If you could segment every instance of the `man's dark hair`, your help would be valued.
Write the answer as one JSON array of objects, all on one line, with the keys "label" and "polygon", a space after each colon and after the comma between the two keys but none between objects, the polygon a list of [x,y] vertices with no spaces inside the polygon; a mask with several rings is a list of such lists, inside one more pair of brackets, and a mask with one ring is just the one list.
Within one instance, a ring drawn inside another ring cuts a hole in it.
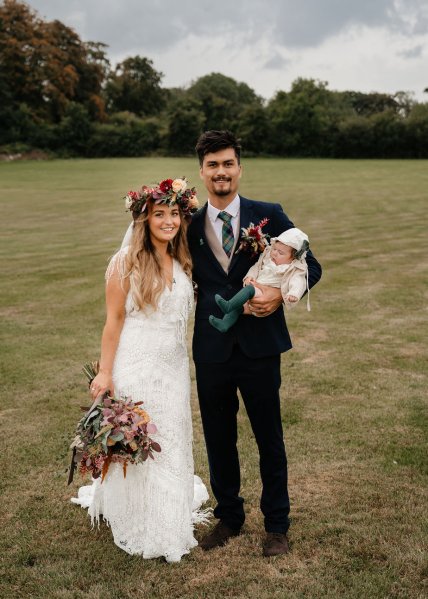
[{"label": "man's dark hair", "polygon": [[219,131],[221,130],[212,130],[206,131],[199,137],[195,148],[198,155],[200,165],[202,166],[205,154],[214,153],[231,147],[234,151],[239,165],[240,163],[241,147],[239,138],[238,140],[234,134],[227,130]]}]

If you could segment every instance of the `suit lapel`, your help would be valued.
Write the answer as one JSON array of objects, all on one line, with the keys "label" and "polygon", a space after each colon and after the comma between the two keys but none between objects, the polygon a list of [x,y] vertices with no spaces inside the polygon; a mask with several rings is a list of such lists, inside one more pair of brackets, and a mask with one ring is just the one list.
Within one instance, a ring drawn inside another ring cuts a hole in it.
[{"label": "suit lapel", "polygon": [[219,261],[216,257],[210,245],[210,233],[208,230],[208,236],[205,226],[207,215],[207,204],[205,204],[198,215],[197,226],[197,234],[199,238],[200,250],[204,256],[214,264],[219,270],[223,275],[227,273]]}]

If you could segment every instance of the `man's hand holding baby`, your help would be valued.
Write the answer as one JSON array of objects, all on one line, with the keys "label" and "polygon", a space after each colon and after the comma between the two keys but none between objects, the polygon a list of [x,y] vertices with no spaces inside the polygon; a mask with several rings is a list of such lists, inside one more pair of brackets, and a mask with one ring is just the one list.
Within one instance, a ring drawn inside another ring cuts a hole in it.
[{"label": "man's hand holding baby", "polygon": [[250,313],[259,317],[265,317],[275,312],[282,303],[283,299],[280,289],[265,285],[260,284],[255,281],[250,284],[262,291],[262,295],[256,296],[249,302]]}]

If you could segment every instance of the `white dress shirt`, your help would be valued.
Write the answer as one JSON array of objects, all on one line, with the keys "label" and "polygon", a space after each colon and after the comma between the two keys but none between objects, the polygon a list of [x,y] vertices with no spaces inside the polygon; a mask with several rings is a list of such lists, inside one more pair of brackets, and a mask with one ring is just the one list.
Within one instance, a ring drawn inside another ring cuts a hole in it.
[{"label": "white dress shirt", "polygon": [[230,204],[222,210],[215,208],[208,199],[207,213],[220,244],[222,245],[222,234],[223,220],[217,216],[220,212],[224,211],[232,216],[231,223],[235,240],[239,233],[238,229],[239,223],[240,201],[239,195],[237,194]]}]

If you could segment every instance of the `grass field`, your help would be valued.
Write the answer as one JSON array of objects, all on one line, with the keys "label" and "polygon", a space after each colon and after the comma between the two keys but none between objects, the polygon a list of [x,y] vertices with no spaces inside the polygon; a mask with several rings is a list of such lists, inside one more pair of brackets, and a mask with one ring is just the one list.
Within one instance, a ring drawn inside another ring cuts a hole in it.
[{"label": "grass field", "polygon": [[[309,234],[314,253],[325,268],[323,278],[311,295],[312,311],[309,315],[301,304],[288,320],[295,348],[283,357],[283,416],[288,454],[293,523],[290,534],[293,549],[289,556],[267,560],[261,557],[262,519],[258,506],[260,492],[257,453],[244,409],[240,411],[240,448],[247,517],[244,534],[225,547],[206,554],[198,548],[176,565],[130,557],[114,546],[109,528],[91,529],[86,513],[69,502],[80,481],[67,488],[68,448],[81,405],[88,401],[80,364],[97,356],[104,315],[103,276],[107,259],[118,246],[129,218],[120,199],[128,189],[169,176],[187,175],[193,185],[199,182],[195,159],[154,159],[80,160],[0,164],[2,315],[1,496],[0,593],[1,597],[77,599],[184,598],[424,598],[428,592],[427,581],[427,360],[427,233],[428,163],[420,161],[245,160],[241,192],[249,197],[281,202],[290,218]],[[196,396],[193,392],[194,450],[197,473],[207,480],[207,467]]]}]

